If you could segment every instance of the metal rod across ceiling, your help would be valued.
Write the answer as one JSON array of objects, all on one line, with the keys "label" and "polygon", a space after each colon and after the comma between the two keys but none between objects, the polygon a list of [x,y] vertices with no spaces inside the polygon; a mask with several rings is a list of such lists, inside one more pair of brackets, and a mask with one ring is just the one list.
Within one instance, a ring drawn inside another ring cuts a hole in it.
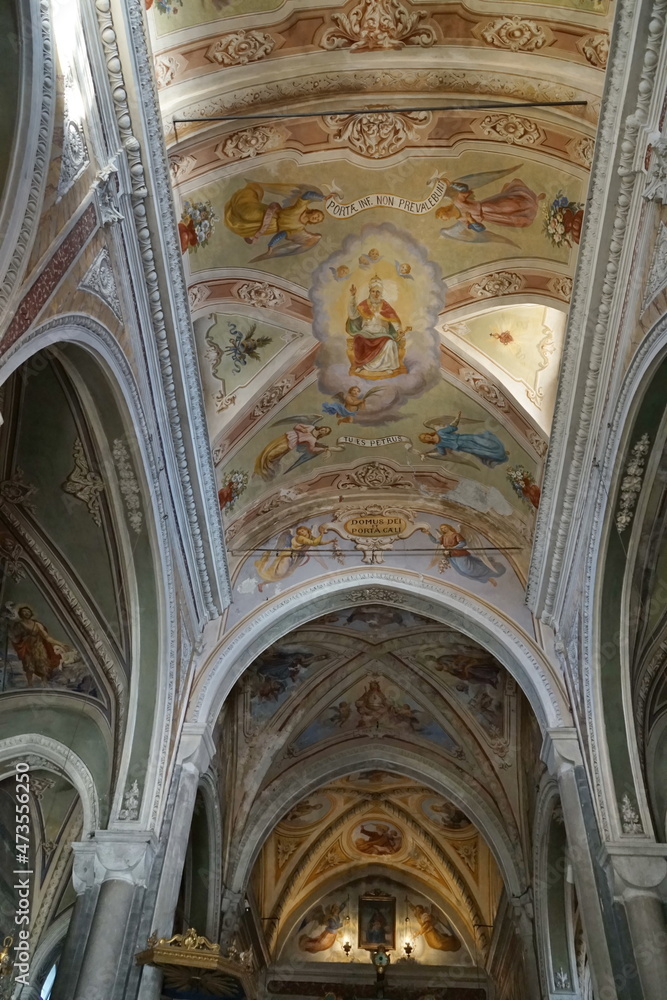
[{"label": "metal rod across ceiling", "polygon": [[588,100],[576,100],[574,101],[527,102],[494,102],[482,104],[471,104],[440,106],[423,106],[394,108],[388,107],[357,109],[333,109],[303,112],[272,112],[248,114],[231,114],[227,115],[177,118],[172,119],[174,126],[185,123],[254,120],[277,120],[297,118],[315,118],[330,115],[378,115],[395,112],[406,113],[419,112],[485,110],[587,106]]}]

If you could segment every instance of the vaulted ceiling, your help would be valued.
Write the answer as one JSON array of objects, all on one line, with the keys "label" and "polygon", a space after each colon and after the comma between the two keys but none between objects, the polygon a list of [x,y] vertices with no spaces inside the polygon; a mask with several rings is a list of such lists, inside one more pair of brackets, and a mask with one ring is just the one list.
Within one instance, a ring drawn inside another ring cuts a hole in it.
[{"label": "vaulted ceiling", "polygon": [[[530,842],[524,794],[539,781],[539,731],[528,704],[507,672],[485,649],[456,631],[405,610],[369,605],[326,615],[292,632],[266,650],[240,680],[226,709],[221,729],[228,795],[226,872],[230,878],[247,857],[247,844],[256,844],[251,883],[270,958],[276,964],[348,960],[342,946],[347,939],[356,950],[364,929],[358,918],[358,897],[375,893],[392,895],[397,899],[398,954],[409,939],[419,960],[427,964],[484,964],[503,885],[518,896],[530,864],[525,845]],[[431,935],[431,918],[441,929]]]},{"label": "vaulted ceiling", "polygon": [[[229,635],[248,627],[267,602],[381,566],[394,577],[440,587],[491,608],[533,644],[543,640],[525,604],[525,584],[586,199],[609,42],[610,16],[606,0],[570,0],[561,4],[355,0],[346,4],[228,0],[148,0],[156,69],[233,590],[223,626]],[[392,893],[424,962],[484,964],[502,887],[519,897],[532,850],[528,814],[539,768],[539,736],[527,702],[503,667],[469,637],[408,612],[379,606],[334,613],[303,626],[269,647],[239,681],[221,726],[228,766],[227,885],[253,845],[252,884],[267,955],[273,962],[344,961],[343,938],[356,947],[357,896]]]},{"label": "vaulted ceiling", "polygon": [[[489,594],[501,573],[509,604],[520,606],[548,437],[608,48],[608,5],[589,0],[559,5],[428,3],[370,0],[338,5],[164,1],[149,4],[155,58],[214,460],[217,471],[238,615],[320,570],[385,560]],[[359,525],[350,521],[373,500],[383,524],[385,557],[359,547]],[[437,555],[464,543],[484,556],[466,560]],[[272,546],[290,558],[262,558]]]}]

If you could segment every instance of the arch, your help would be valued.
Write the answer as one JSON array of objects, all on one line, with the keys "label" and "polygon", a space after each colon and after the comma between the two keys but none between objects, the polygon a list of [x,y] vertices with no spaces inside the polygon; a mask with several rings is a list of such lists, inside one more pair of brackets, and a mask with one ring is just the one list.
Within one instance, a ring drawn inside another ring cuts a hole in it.
[{"label": "arch", "polygon": [[35,755],[39,760],[39,766],[66,776],[78,793],[81,801],[83,812],[83,837],[98,829],[100,818],[100,806],[99,793],[92,774],[81,758],[68,747],[50,737],[34,733],[28,733],[0,740],[0,781],[14,773],[2,765],[19,760],[25,760],[28,755]]},{"label": "arch", "polygon": [[[86,351],[98,365],[117,403],[120,420],[132,428],[140,459],[136,464],[136,472],[145,485],[142,494],[156,589],[158,638],[162,648],[154,660],[158,675],[151,686],[150,705],[153,710],[150,748],[141,800],[141,820],[155,823],[165,806],[165,797],[169,736],[169,726],[165,724],[173,712],[176,679],[177,619],[173,563],[166,528],[166,512],[163,505],[158,461],[151,443],[153,438],[135,379],[127,359],[113,334],[97,320],[81,314],[67,314],[49,320],[26,334],[3,358],[1,382],[5,380],[22,365],[27,364],[43,350],[58,345],[72,345]],[[137,719],[138,684],[131,683],[125,735],[117,773],[111,823],[121,810],[124,791],[134,766],[132,752]]]},{"label": "arch", "polygon": [[[641,343],[624,378],[612,418],[603,458],[598,468],[599,477],[592,518],[592,528],[586,557],[584,598],[582,612],[582,663],[600,663],[604,640],[601,620],[605,566],[617,492],[623,472],[620,463],[634,437],[636,420],[646,394],[660,366],[667,356],[667,316],[662,316]],[[592,782],[602,833],[606,839],[614,840],[624,836],[609,746],[606,738],[605,713],[601,670],[583,670],[583,686],[586,717],[588,721],[588,738],[591,754]],[[644,785],[642,780],[637,795],[637,804],[646,829],[652,828]],[[633,778],[641,774],[641,766],[636,750],[626,739],[624,745],[630,757],[634,757]]]},{"label": "arch", "polygon": [[325,613],[370,602],[400,607],[455,628],[474,639],[496,656],[523,690],[537,718],[542,731],[569,725],[571,717],[561,677],[532,640],[503,614],[473,596],[442,583],[431,583],[416,575],[383,569],[352,569],[311,582],[306,586],[267,601],[260,611],[238,626],[227,641],[209,656],[210,667],[202,671],[191,699],[190,721],[215,721],[232,687],[252,661],[268,646],[295,628]]},{"label": "arch", "polygon": [[281,777],[269,794],[261,794],[252,807],[242,840],[231,863],[225,881],[232,891],[243,892],[248,883],[253,866],[267,837],[286,812],[299,801],[329,782],[357,770],[379,769],[393,771],[430,786],[465,812],[485,838],[501,872],[509,895],[518,896],[525,892],[528,881],[520,849],[509,838],[499,817],[482,795],[472,791],[463,778],[446,772],[418,754],[391,747],[374,747],[370,753],[367,745],[349,749],[314,763],[309,761],[304,780],[295,781],[293,774]]}]

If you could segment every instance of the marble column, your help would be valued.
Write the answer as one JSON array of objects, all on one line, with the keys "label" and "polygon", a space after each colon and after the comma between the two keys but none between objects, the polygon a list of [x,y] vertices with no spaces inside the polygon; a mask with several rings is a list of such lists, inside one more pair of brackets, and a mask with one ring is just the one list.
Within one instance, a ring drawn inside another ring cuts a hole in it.
[{"label": "marble column", "polygon": [[643,1000],[663,1000],[667,994],[667,929],[663,904],[667,894],[667,845],[647,841],[636,845],[625,842],[605,845],[605,849],[612,871],[616,899],[624,905],[634,948],[634,956],[641,983]]},{"label": "marble column", "polygon": [[[152,925],[152,930],[159,937],[169,937],[172,933],[174,916],[184,867],[199,779],[206,772],[214,753],[215,748],[207,726],[197,726],[186,723],[182,731],[177,757],[177,787],[173,811],[168,833],[168,840],[161,872]],[[137,1000],[159,1000],[161,993],[162,974],[156,969],[147,965],[143,970]],[[204,934],[205,928],[197,928]]]},{"label": "marble column", "polygon": [[616,964],[612,960],[610,944],[614,937],[613,916],[609,913],[604,914],[600,889],[608,891],[600,864],[596,863],[595,852],[599,842],[594,816],[584,812],[581,783],[586,781],[577,734],[574,729],[560,729],[547,732],[542,751],[542,758],[558,784],[568,845],[568,858],[571,863],[596,996],[601,1000],[634,1000],[635,994],[617,990],[615,976],[622,975],[621,954],[616,954]]},{"label": "marble column", "polygon": [[84,897],[84,909],[88,917],[87,926],[74,918],[68,937],[76,933],[77,927],[84,935],[83,952],[76,981],[71,976],[65,988],[65,978],[58,976],[54,989],[54,1000],[112,1000],[122,988],[127,965],[132,961],[136,942],[126,940],[127,928],[136,894],[145,887],[155,853],[155,844],[152,836],[144,831],[107,830],[98,832],[90,840],[73,844],[74,855],[73,884],[78,896]]}]

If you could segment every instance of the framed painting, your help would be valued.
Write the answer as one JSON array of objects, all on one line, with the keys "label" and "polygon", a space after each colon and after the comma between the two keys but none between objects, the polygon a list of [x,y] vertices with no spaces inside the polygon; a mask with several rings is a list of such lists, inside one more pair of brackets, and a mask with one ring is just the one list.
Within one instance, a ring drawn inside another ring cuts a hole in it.
[{"label": "framed painting", "polygon": [[395,897],[382,894],[371,894],[359,896],[358,925],[358,948],[373,950],[383,945],[388,950],[395,950],[396,902]]}]

